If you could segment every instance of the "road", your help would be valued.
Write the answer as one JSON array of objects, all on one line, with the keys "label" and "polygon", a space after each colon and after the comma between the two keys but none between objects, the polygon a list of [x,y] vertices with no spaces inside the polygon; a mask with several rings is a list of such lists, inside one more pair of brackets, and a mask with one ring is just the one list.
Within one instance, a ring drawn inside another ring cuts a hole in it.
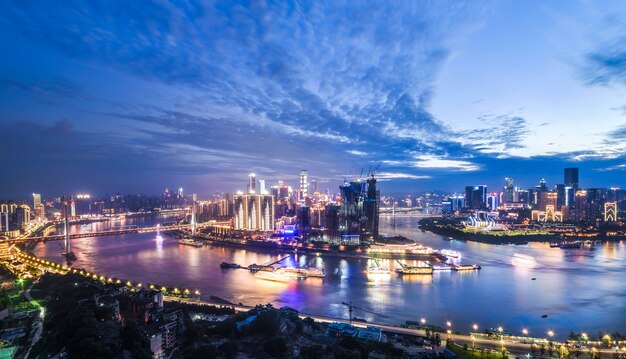
[{"label": "road", "polygon": [[[473,345],[477,348],[487,348],[499,351],[502,346],[502,342],[498,339],[490,339],[475,337],[470,336],[472,335],[439,333],[443,342],[449,337],[453,342],[460,345],[467,344],[470,349]],[[357,327],[376,326],[386,333],[399,334],[423,337],[426,336],[425,330],[401,327],[383,324],[352,322],[351,324]],[[222,306],[231,307],[235,310],[240,312],[247,311],[254,308],[253,306],[227,304],[195,299],[185,299],[177,297],[165,296],[163,300],[171,302],[181,302],[193,304]],[[527,354],[531,353],[531,343],[527,343],[505,340],[504,347],[510,352],[513,357],[521,357]],[[311,314],[301,313],[299,315],[302,319],[309,317],[319,322],[329,323],[333,322],[350,323],[347,319],[336,318]],[[616,350],[603,348],[604,349],[598,349],[598,353],[603,355],[604,357],[613,356]],[[557,348],[563,343],[554,342],[554,353],[558,352]],[[581,352],[589,355],[589,349],[581,349]],[[539,351],[537,348],[536,352],[538,356]]]}]

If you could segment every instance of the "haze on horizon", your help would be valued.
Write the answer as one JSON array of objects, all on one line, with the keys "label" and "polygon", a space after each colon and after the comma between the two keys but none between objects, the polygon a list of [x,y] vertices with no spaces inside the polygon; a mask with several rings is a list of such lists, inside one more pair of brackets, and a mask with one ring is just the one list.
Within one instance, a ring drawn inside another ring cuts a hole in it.
[{"label": "haze on horizon", "polygon": [[0,151],[0,199],[31,194],[88,191],[99,194],[121,192],[160,193],[164,187],[183,186],[189,194],[243,188],[249,171],[272,184],[279,179],[295,184],[300,170],[305,168],[324,187],[335,189],[344,173],[378,166],[383,190],[393,192],[437,189],[460,192],[467,183],[501,187],[505,176],[514,176],[517,185],[530,188],[545,176],[550,186],[562,182],[563,167],[580,167],[582,187],[625,186],[626,159],[626,3],[618,1],[434,2],[419,1],[369,2],[209,2],[203,5],[173,2],[96,2],[7,1],[0,3]]}]

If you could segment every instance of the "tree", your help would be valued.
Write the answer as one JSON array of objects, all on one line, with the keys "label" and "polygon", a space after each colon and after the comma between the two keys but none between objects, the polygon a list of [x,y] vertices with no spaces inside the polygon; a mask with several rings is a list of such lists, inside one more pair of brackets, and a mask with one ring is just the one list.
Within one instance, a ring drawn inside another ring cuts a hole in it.
[{"label": "tree", "polygon": [[227,359],[232,359],[236,358],[238,351],[238,346],[236,342],[232,340],[229,340],[220,345],[219,350],[223,353],[226,358]]},{"label": "tree", "polygon": [[317,359],[323,357],[324,353],[324,348],[320,345],[315,344],[315,345],[306,346],[301,348],[300,353],[300,357],[303,359]]},{"label": "tree", "polygon": [[273,357],[280,357],[285,354],[287,350],[287,346],[286,342],[284,338],[280,336],[274,336],[269,339],[264,343],[263,347],[266,353]]},{"label": "tree", "polygon": [[543,344],[541,344],[540,349],[540,356],[542,359],[545,353],[545,345]]}]

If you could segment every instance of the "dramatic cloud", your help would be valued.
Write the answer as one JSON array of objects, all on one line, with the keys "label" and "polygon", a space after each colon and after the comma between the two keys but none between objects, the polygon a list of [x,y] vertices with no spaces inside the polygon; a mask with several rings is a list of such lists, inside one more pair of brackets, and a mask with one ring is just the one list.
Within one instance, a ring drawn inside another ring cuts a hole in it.
[{"label": "dramatic cloud", "polygon": [[[445,1],[434,2],[404,1],[364,3],[345,1],[321,2],[211,2],[203,4],[150,1],[123,3],[72,1],[66,3],[13,1],[0,4],[0,30],[7,34],[0,66],[0,106],[6,150],[21,145],[28,148],[16,160],[2,160],[19,170],[28,162],[33,170],[81,173],[79,184],[99,181],[99,190],[110,190],[123,181],[146,184],[129,188],[154,191],[174,181],[193,184],[197,191],[210,191],[212,187],[231,190],[252,170],[267,180],[292,179],[304,167],[321,182],[336,188],[335,178],[348,169],[381,165],[378,176],[404,189],[419,181],[426,186],[453,186],[441,178],[473,180],[475,174],[497,168],[501,172],[514,172],[518,169],[500,165],[507,159],[522,159],[517,166],[531,168],[548,156],[562,156],[569,160],[610,158],[618,160],[624,148],[616,133],[599,135],[595,144],[581,148],[559,150],[560,137],[552,140],[555,150],[530,151],[529,139],[543,133],[534,122],[549,128],[560,119],[546,118],[536,119],[515,107],[488,109],[470,119],[478,124],[466,127],[438,117],[432,109],[442,74],[471,38],[500,10],[490,3]],[[608,83],[619,83],[619,47],[615,54],[595,52],[589,55],[589,66]],[[485,107],[491,98],[482,95],[473,105]],[[26,191],[21,184],[11,182],[9,188]],[[45,154],[32,149],[49,146]],[[56,126],[67,126],[64,134]],[[496,76],[484,81],[500,81]]]}]

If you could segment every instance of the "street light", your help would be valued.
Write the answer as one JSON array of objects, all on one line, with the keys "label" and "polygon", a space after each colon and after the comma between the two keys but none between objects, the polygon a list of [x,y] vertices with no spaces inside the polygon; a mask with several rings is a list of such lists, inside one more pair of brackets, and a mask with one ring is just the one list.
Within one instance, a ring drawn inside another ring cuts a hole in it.
[{"label": "street light", "polygon": [[551,330],[550,329],[547,333],[550,338],[550,341],[552,341],[552,337],[554,336],[554,332]]},{"label": "street light", "polygon": [[426,319],[425,318],[421,318],[420,321],[422,325],[425,325],[426,323]]},{"label": "street light", "polygon": [[473,324],[473,326],[472,326],[474,331],[476,332],[478,329],[478,325],[477,324]]},{"label": "street light", "polygon": [[524,336],[528,336],[528,330],[524,328],[522,331],[522,332]]}]

